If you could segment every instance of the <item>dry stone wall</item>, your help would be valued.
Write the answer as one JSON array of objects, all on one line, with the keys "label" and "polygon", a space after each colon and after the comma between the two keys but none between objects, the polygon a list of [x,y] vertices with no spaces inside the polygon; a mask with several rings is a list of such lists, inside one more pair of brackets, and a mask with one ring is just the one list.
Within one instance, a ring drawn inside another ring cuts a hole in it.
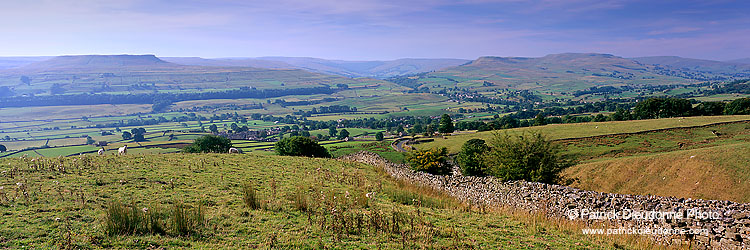
[{"label": "dry stone wall", "polygon": [[464,202],[477,205],[510,207],[535,213],[540,212],[549,216],[582,221],[592,226],[606,225],[604,233],[621,234],[647,234],[656,242],[667,245],[688,244],[697,249],[750,249],[750,204],[744,204],[727,201],[707,200],[605,193],[582,190],[565,186],[522,181],[504,182],[496,178],[453,175],[442,176],[413,171],[405,165],[392,163],[374,153],[363,151],[342,157],[343,160],[359,162],[381,167],[394,178],[421,185],[425,185],[442,191]]}]

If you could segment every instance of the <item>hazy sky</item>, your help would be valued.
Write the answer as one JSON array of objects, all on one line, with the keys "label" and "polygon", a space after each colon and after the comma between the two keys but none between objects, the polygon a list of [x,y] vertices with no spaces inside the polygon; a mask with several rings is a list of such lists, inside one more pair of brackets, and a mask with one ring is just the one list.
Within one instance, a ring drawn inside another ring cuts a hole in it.
[{"label": "hazy sky", "polygon": [[334,59],[363,59],[430,58],[443,57],[473,59],[479,56],[541,56],[552,53],[573,52],[599,52],[628,57],[658,55],[666,55],[723,60],[750,57],[750,1],[692,0],[663,1],[659,0],[629,1],[607,0],[466,0],[462,1],[416,0],[377,1],[373,0],[280,0],[258,1],[204,0],[160,0],[156,1],[124,0],[3,0],[0,5],[0,56],[84,54],[154,54],[161,56],[239,57],[278,56],[307,56]]}]

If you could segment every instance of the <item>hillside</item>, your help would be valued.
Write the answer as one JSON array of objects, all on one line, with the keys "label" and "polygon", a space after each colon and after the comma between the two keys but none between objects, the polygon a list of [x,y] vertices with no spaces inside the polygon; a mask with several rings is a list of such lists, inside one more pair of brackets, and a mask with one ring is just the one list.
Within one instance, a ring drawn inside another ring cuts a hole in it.
[{"label": "hillside", "polygon": [[411,248],[460,249],[470,248],[487,249],[611,249],[636,246],[616,242],[616,238],[587,237],[580,234],[580,229],[534,217],[473,209],[460,204],[442,193],[392,180],[372,166],[335,160],[294,157],[204,154],[167,154],[169,155],[47,158],[0,160],[0,188],[1,235],[0,248],[51,248],[70,249],[87,248],[144,249],[148,248],[243,249],[259,248],[266,249],[378,249]]},{"label": "hillside", "polygon": [[678,151],[639,156],[625,157],[585,163],[567,169],[564,173],[566,177],[579,179],[573,187],[602,192],[610,192],[630,194],[669,196],[699,199],[706,199],[729,200],[739,202],[750,202],[750,172],[747,168],[750,163],[750,143],[740,143],[713,147]]},{"label": "hillside", "polygon": [[416,84],[420,86],[440,89],[458,87],[481,91],[510,88],[510,89],[564,92],[584,89],[594,86],[609,85],[613,86],[634,85],[685,84],[693,81],[680,77],[668,75],[658,71],[654,66],[645,65],[633,60],[607,54],[581,53],[567,53],[565,54],[553,54],[538,58],[510,57],[482,57],[463,65],[444,69],[420,76]]},{"label": "hillside", "polygon": [[151,93],[155,91],[168,92],[201,92],[242,88],[273,89],[290,89],[308,87],[335,87],[340,84],[345,84],[351,87],[376,86],[397,86],[389,82],[366,78],[356,79],[310,72],[298,69],[272,69],[230,66],[202,66],[182,65],[162,60],[152,55],[88,55],[84,56],[60,56],[21,67],[0,71],[0,86],[7,86],[15,96],[28,95],[96,93]]},{"label": "hillside", "polygon": [[665,66],[677,69],[702,72],[715,74],[719,74],[727,76],[733,76],[742,77],[750,75],[750,65],[734,62],[725,62],[699,59],[685,58],[674,56],[655,56],[651,57],[645,57],[634,58],[632,59],[644,64]]},{"label": "hillside", "polygon": [[32,63],[28,65],[20,67],[14,70],[16,72],[22,72],[26,73],[33,72],[51,72],[82,71],[113,70],[119,71],[155,69],[178,68],[182,66],[172,63],[166,62],[153,55],[82,55],[80,56],[59,56],[46,60]]},{"label": "hillside", "polygon": [[733,63],[750,64],[750,58],[741,58],[743,59],[739,59],[727,61],[728,62]]},{"label": "hillside", "polygon": [[7,69],[15,68],[28,65],[37,62],[49,59],[50,57],[0,57],[0,70]]},{"label": "hillside", "polygon": [[226,67],[250,67],[257,68],[280,69],[292,69],[296,67],[280,61],[264,60],[251,58],[227,58],[209,59],[197,57],[161,57],[159,58],[165,61],[183,65],[203,66]]}]

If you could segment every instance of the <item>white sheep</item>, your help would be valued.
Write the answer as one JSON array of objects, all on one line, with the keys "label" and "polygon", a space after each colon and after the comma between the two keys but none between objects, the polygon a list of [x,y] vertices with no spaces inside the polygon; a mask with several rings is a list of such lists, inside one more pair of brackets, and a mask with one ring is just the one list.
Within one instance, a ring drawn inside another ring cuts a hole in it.
[{"label": "white sheep", "polygon": [[118,155],[127,155],[127,145],[124,146],[119,148],[118,151]]},{"label": "white sheep", "polygon": [[101,156],[104,155],[105,151],[104,148],[100,148],[97,153],[100,157]]},{"label": "white sheep", "polygon": [[228,153],[233,154],[238,154],[242,152],[239,149],[235,148],[230,148]]}]

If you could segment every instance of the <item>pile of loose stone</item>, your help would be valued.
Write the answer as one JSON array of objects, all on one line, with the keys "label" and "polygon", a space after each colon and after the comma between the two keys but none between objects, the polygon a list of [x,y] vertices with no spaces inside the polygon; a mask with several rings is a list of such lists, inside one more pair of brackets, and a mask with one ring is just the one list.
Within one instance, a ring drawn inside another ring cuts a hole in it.
[{"label": "pile of loose stone", "polygon": [[[750,249],[750,204],[725,201],[605,193],[582,190],[566,186],[520,181],[505,182],[493,177],[483,177],[452,175],[435,175],[411,170],[407,165],[393,163],[374,153],[363,151],[342,157],[343,160],[359,162],[379,167],[394,178],[412,183],[431,187],[444,192],[464,202],[477,206],[509,207],[535,213],[542,213],[550,217],[577,220],[593,226],[605,225],[610,230],[624,229],[641,230],[640,232],[629,231],[629,233],[643,234],[643,230],[649,229],[663,231],[656,234],[650,234],[651,238],[662,245],[688,244],[698,249]],[[687,234],[662,234],[664,229],[674,232],[683,231]]]}]

